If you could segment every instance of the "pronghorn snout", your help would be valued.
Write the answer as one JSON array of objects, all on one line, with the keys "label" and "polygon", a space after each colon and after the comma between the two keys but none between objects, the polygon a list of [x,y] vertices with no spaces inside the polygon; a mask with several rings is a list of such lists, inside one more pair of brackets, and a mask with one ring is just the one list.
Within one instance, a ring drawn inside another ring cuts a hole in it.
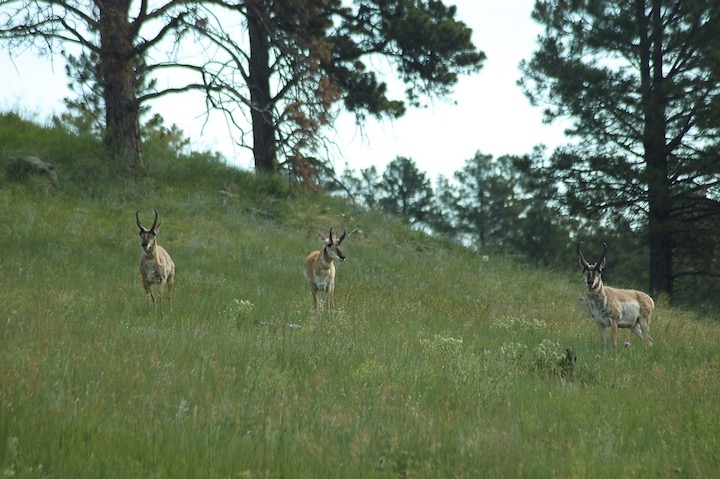
[{"label": "pronghorn snout", "polygon": [[151,233],[147,232],[143,232],[140,234],[141,240],[141,247],[145,250],[149,250],[152,246],[154,243],[154,236],[151,236]]},{"label": "pronghorn snout", "polygon": [[597,286],[597,284],[599,280],[599,274],[591,271],[586,274],[586,283],[588,288],[592,289]]},{"label": "pronghorn snout", "polygon": [[329,248],[326,250],[329,257],[334,260],[341,262],[345,261],[346,258],[341,251],[336,249]]}]

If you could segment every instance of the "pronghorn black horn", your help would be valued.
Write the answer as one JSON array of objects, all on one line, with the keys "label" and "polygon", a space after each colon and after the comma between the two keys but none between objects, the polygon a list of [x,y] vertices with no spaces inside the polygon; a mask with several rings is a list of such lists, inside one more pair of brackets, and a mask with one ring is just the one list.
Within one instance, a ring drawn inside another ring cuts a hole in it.
[{"label": "pronghorn black horn", "polygon": [[347,233],[345,230],[344,232],[340,238],[339,237],[338,244],[342,243],[342,242],[345,238]]},{"label": "pronghorn black horn", "polygon": [[154,232],[157,224],[158,218],[158,213],[156,209],[154,210],[155,216],[154,221],[152,227],[149,229]]},{"label": "pronghorn black horn", "polygon": [[604,250],[597,264],[600,265],[601,265],[604,263],[608,249],[608,248],[607,244],[603,242],[602,245],[603,243]]},{"label": "pronghorn black horn", "polygon": [[330,228],[329,233],[329,244],[333,244],[334,240],[333,239],[333,235],[332,228]]},{"label": "pronghorn black horn", "polygon": [[582,260],[583,262],[587,263],[587,262],[584,257],[584,256],[581,251],[580,247],[581,247],[582,242],[579,242],[577,246],[577,252],[579,256]]},{"label": "pronghorn black horn", "polygon": [[141,222],[139,218],[139,211],[140,210],[136,211],[136,222],[139,228],[142,229],[143,229]]}]

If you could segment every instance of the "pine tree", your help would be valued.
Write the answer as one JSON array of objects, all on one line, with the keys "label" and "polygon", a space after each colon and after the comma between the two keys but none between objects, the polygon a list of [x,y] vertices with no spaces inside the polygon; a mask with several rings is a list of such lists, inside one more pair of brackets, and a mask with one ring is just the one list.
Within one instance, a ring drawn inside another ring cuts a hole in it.
[{"label": "pine tree", "polygon": [[551,157],[552,168],[566,191],[566,202],[573,214],[583,215],[598,222],[612,221],[613,215],[621,215],[637,228],[644,230],[650,251],[650,292],[672,294],[675,280],[688,272],[686,263],[679,264],[677,253],[690,245],[682,238],[694,230],[696,208],[700,208],[716,219],[720,218],[719,190],[720,164],[716,159],[720,146],[720,60],[714,48],[720,40],[720,4],[713,0],[682,1],[668,0],[588,0],[583,2],[537,1],[532,17],[545,27],[538,48],[531,60],[520,65],[525,75],[521,83],[530,99],[536,104],[547,105],[546,118],[568,117],[574,122],[569,131],[579,141],[558,149]]}]

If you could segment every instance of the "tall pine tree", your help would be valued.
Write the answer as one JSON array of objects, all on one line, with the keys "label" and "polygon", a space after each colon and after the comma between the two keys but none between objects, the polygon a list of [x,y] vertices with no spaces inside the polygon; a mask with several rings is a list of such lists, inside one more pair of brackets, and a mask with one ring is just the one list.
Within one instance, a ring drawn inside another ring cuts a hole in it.
[{"label": "tall pine tree", "polygon": [[[696,269],[686,257],[698,240],[695,229],[700,211],[704,219],[720,217],[719,162],[720,140],[720,67],[716,47],[720,42],[720,4],[715,0],[606,0],[566,1],[537,1],[532,17],[545,27],[532,59],[520,65],[525,75],[521,83],[530,99],[537,104],[547,105],[546,118],[569,117],[574,122],[568,133],[580,140],[559,149],[552,155],[552,168],[565,186],[567,203],[574,214],[584,215],[599,222],[612,221],[612,215],[620,214],[645,233],[650,252],[650,292],[673,294],[675,280],[685,275],[711,272]],[[706,266],[716,258],[705,257]],[[704,238],[713,244],[715,238]]]}]

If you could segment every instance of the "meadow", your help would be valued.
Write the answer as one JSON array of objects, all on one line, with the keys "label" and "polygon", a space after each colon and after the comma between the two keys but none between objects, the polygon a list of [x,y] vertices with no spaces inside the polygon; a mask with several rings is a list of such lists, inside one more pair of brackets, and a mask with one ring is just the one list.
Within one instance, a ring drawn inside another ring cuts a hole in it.
[{"label": "meadow", "polygon": [[[720,324],[710,313],[672,307],[660,298],[651,326],[654,346],[646,347],[624,330],[619,339],[633,345],[616,353],[602,351],[596,326],[575,302],[585,294],[581,274],[549,270],[511,258],[480,255],[409,229],[400,220],[355,209],[342,199],[298,193],[275,181],[232,170],[209,158],[154,162],[145,180],[124,180],[104,171],[94,172],[91,152],[80,161],[69,150],[84,148],[74,140],[65,146],[31,141],[38,154],[56,163],[63,190],[53,194],[41,178],[15,183],[0,176],[0,477],[173,477],[242,478],[713,477],[720,468]],[[141,252],[134,213],[147,217],[157,208],[164,223],[157,239],[176,262],[177,276],[172,305],[163,315],[148,306],[139,282],[138,263]],[[321,246],[316,231],[332,228],[348,230],[343,250],[348,259],[337,267],[336,312],[314,312],[303,276],[304,257]],[[570,373],[559,367],[568,346],[577,354],[576,368]],[[567,262],[575,266],[578,257],[569,249]]]}]

